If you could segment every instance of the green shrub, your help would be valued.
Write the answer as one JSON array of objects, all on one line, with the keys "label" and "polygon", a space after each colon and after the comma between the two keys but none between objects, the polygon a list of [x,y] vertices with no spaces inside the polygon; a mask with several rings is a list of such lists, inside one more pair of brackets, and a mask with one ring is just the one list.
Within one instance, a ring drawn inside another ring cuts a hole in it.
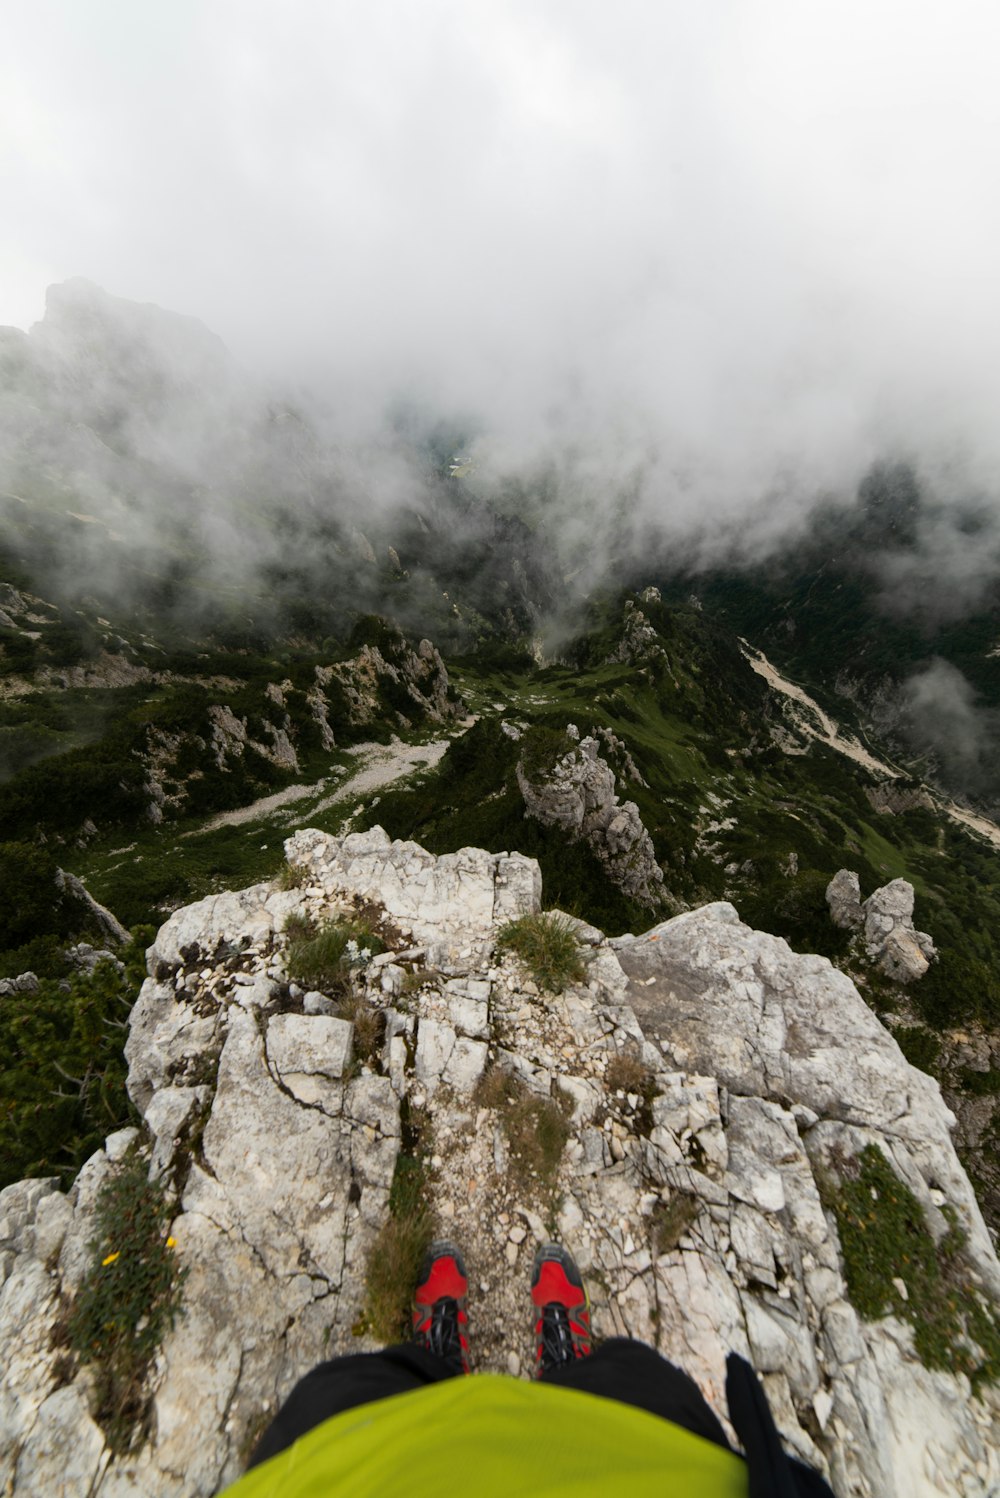
[{"label": "green shrub", "polygon": [[931,1026],[944,1028],[967,1019],[977,1019],[988,1025],[996,1025],[1000,1020],[1000,982],[994,962],[969,952],[966,945],[960,950],[943,948],[915,990],[915,998],[922,1015]]},{"label": "green shrub", "polygon": [[924,1026],[901,1026],[892,1032],[904,1055],[909,1063],[927,1073],[934,1074],[941,1048],[940,1038]]},{"label": "green shrub", "polygon": [[349,650],[356,652],[366,645],[376,648],[385,656],[389,657],[405,645],[405,640],[398,626],[380,615],[368,614],[358,618],[351,631],[349,639]]},{"label": "green shrub", "polygon": [[103,826],[134,821],[143,814],[146,804],[143,767],[133,753],[133,741],[125,736],[112,734],[103,742],[52,756],[25,768],[0,788],[0,832],[12,839],[31,840],[41,831],[48,833],[74,833],[88,817],[96,817]]},{"label": "green shrub", "polygon": [[522,739],[520,759],[525,775],[530,779],[542,778],[551,771],[559,759],[575,747],[574,743],[561,728],[541,725],[531,727]]},{"label": "green shrub", "polygon": [[92,1366],[96,1375],[97,1417],[113,1450],[123,1454],[142,1431],[149,1404],[145,1381],[164,1337],[177,1318],[186,1271],[178,1265],[173,1240],[166,1235],[172,1211],[162,1186],[148,1180],[147,1161],[136,1151],[100,1187],[95,1208],[96,1234],[90,1245],[91,1262],[70,1310],[66,1331],[68,1346],[83,1362]]},{"label": "green shrub", "polygon": [[497,938],[497,949],[513,951],[540,986],[554,993],[561,993],[567,985],[581,981],[585,970],[572,924],[566,918],[553,913],[541,913],[524,916],[508,923],[501,928]]},{"label": "green shrub", "polygon": [[[740,897],[739,906],[742,919],[754,927],[784,938],[796,951],[814,953],[835,959],[844,955],[848,944],[847,934],[835,926],[831,919],[825,893],[834,870],[806,869],[792,876],[768,871],[759,888]],[[759,854],[754,860],[759,868],[767,869],[767,863]]]},{"label": "green shrub", "polygon": [[38,646],[35,640],[17,630],[4,628],[0,632],[0,674],[29,674],[34,670],[39,652]]},{"label": "green shrub", "polygon": [[151,931],[140,931],[123,954],[127,970],[124,978],[111,963],[101,962],[91,974],[76,973],[69,981],[68,993],[53,979],[43,979],[37,992],[12,994],[0,1001],[0,1188],[27,1175],[60,1175],[67,1185],[86,1158],[102,1145],[105,1135],[129,1122],[131,1111],[125,1084],[127,1070],[122,1052],[129,1010],[145,972],[144,953]]},{"label": "green shrub", "polygon": [[40,978],[63,978],[69,975],[69,966],[65,954],[65,940],[54,935],[38,936],[21,946],[0,952],[0,978],[11,978],[30,971]]},{"label": "green shrub", "polygon": [[973,1096],[994,1096],[1000,1093],[1000,1069],[992,1067],[984,1071],[974,1070],[970,1068],[962,1068],[960,1075],[960,1082],[963,1091]]},{"label": "green shrub", "polygon": [[66,899],[56,885],[57,863],[52,854],[34,842],[23,841],[0,844],[0,888],[4,891],[0,904],[0,949],[19,947],[44,935],[68,935],[71,912]]}]

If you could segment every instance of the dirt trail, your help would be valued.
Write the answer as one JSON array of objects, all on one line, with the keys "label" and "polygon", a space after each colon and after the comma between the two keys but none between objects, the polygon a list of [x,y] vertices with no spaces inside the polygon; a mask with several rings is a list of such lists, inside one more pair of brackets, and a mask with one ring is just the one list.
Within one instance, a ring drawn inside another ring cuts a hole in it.
[{"label": "dirt trail", "polygon": [[[365,741],[350,750],[364,764],[311,808],[312,813],[320,813],[347,796],[363,795],[389,784],[419,769],[432,767],[441,760],[451,740],[445,738],[421,744],[407,744],[395,738],[387,745]],[[247,806],[216,814],[195,832],[185,835],[194,836],[226,826],[242,825],[259,819],[295,802],[315,797],[328,784],[326,780],[310,785],[293,785],[259,799]]]},{"label": "dirt trail", "polygon": [[[835,749],[871,771],[892,778],[899,778],[902,772],[872,755],[854,738],[844,738],[838,726],[802,688],[784,678],[762,653],[741,640],[744,653],[751,667],[766,680],[770,686],[802,706],[807,711],[795,714],[796,724],[802,731]],[[934,796],[937,806],[953,820],[984,837],[1000,849],[1000,826],[981,814]]]}]

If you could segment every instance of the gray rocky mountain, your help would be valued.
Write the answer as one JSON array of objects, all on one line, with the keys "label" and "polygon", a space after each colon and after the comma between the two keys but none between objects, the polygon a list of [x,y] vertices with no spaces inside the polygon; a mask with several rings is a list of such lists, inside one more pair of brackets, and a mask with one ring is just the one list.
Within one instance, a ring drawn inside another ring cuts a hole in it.
[{"label": "gray rocky mountain", "polygon": [[[601,755],[597,738],[588,735],[581,739],[575,725],[570,725],[566,735],[576,743],[547,770],[529,769],[522,757],[517,766],[517,780],[528,814],[548,826],[559,827],[572,841],[583,839],[604,866],[610,879],[630,898],[652,910],[662,903],[663,874],[656,860],[654,846],[634,801],[619,802],[614,771]],[[628,755],[625,768],[634,780],[641,778]],[[605,742],[609,750],[618,746]]]},{"label": "gray rocky mountain", "polygon": [[[838,1496],[984,1495],[1000,1483],[997,1391],[920,1361],[904,1280],[892,1315],[864,1321],[850,1301],[849,1271],[830,1198],[831,1181],[849,1179],[869,1146],[918,1204],[927,1235],[940,1245],[955,1230],[976,1296],[1000,1293],[1000,1266],[950,1139],[953,1121],[933,1080],[911,1067],[847,978],[822,958],[795,955],[783,941],[743,926],[731,904],[715,903],[614,942],[579,922],[586,976],[559,996],[539,990],[513,957],[498,958],[494,941],[504,922],[540,908],[538,865],[523,856],[468,849],[438,858],[376,830],[338,838],[303,830],[285,845],[298,887],[265,884],[208,898],[174,913],[156,936],[128,1037],[129,1089],[144,1126],[112,1135],[64,1195],[53,1180],[25,1180],[0,1193],[0,1478],[7,1493],[119,1498],[209,1495],[237,1474],[257,1431],[296,1379],[323,1355],[373,1346],[363,1324],[366,1261],[384,1220],[408,1117],[427,1116],[433,1133],[429,1201],[438,1225],[463,1242],[473,1279],[470,1314],[477,1366],[524,1375],[531,1363],[526,1278],[534,1244],[555,1230],[573,1247],[590,1284],[596,1333],[642,1337],[689,1370],[720,1411],[725,1352],[740,1350],[759,1369],[786,1442],[829,1474]],[[135,1144],[177,1197],[171,1232],[186,1273],[183,1311],[154,1363],[148,1440],[137,1451],[114,1458],[94,1417],[94,1377],[53,1348],[53,1332],[86,1274],[100,1185]],[[339,918],[358,909],[377,910],[390,950],[357,969],[362,1006],[385,1013],[382,1048],[365,1061],[355,1024],[288,981],[287,917]],[[520,1174],[497,1111],[478,1079],[500,1060],[536,1095],[565,1099],[569,1135],[552,1183]]]}]

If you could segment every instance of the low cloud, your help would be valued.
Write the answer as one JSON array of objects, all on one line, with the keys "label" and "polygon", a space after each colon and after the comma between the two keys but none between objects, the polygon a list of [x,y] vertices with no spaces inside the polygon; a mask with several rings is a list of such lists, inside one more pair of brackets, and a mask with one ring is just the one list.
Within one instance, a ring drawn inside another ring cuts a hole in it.
[{"label": "low cloud", "polygon": [[[43,284],[83,273],[119,295],[201,316],[254,379],[315,390],[339,475],[379,509],[416,484],[389,415],[404,405],[430,411],[464,429],[475,466],[470,492],[503,499],[519,487],[544,489],[551,527],[577,567],[652,529],[705,562],[736,551],[751,561],[806,526],[817,498],[848,501],[873,460],[906,457],[933,474],[942,502],[999,494],[1000,294],[993,264],[1000,200],[982,187],[1000,173],[994,68],[1000,18],[986,0],[955,0],[944,26],[936,9],[850,0],[827,10],[775,0],[726,0],[709,11],[675,1],[597,6],[586,1],[376,0],[364,7],[295,0],[280,9],[239,0],[151,9],[113,0],[44,0],[12,17],[0,65],[0,110],[8,129],[0,318],[25,326],[38,314]],[[178,433],[178,464],[204,448]],[[204,414],[235,419],[210,400]],[[310,477],[302,503],[318,503]]]},{"label": "low cloud", "polygon": [[922,754],[930,754],[937,762],[949,785],[976,796],[995,782],[995,768],[1000,747],[1000,712],[979,705],[974,687],[953,664],[936,657],[926,667],[915,673],[903,684],[900,695],[903,717],[902,727],[911,748]]}]

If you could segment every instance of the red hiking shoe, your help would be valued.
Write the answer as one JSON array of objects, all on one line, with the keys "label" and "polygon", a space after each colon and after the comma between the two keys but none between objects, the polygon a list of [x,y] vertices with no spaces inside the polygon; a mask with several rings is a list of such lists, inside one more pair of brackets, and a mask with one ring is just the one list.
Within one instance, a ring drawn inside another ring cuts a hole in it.
[{"label": "red hiking shoe", "polygon": [[448,1363],[455,1373],[470,1374],[468,1350],[466,1300],[468,1284],[464,1262],[457,1248],[447,1240],[435,1240],[430,1246],[423,1260],[414,1297],[413,1314],[413,1342],[434,1353]]},{"label": "red hiking shoe", "polygon": [[535,1329],[536,1341],[536,1378],[541,1378],[591,1353],[589,1298],[576,1263],[566,1249],[554,1242],[543,1246],[536,1255],[532,1278],[531,1295],[538,1312]]}]

